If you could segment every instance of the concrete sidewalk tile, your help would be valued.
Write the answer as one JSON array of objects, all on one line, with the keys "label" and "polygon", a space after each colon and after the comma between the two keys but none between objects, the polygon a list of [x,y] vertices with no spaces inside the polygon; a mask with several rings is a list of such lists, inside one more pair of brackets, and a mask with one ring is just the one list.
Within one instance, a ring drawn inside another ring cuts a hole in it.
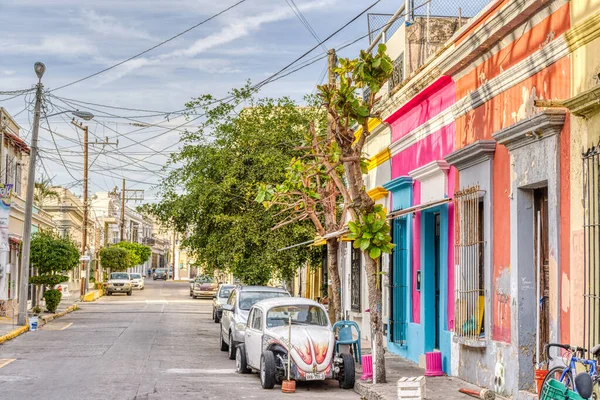
[{"label": "concrete sidewalk tile", "polygon": [[[411,377],[424,376],[424,370],[420,368],[415,364],[398,356],[386,352],[386,373],[387,383],[373,385],[371,381],[360,381],[361,369],[357,365],[357,376],[354,390],[365,399],[370,400],[395,400],[398,398],[397,391],[397,383],[400,378],[405,377]],[[442,376],[440,377],[426,377],[426,399],[431,400],[468,400],[469,396],[463,394],[457,391],[460,387],[475,390],[481,389],[460,379],[455,377]]]}]

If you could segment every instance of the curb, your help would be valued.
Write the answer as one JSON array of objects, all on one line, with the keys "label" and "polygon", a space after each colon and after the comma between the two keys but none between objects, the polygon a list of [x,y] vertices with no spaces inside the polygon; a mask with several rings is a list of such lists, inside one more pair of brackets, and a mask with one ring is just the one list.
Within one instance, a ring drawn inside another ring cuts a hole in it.
[{"label": "curb", "polygon": [[28,331],[30,326],[26,325],[15,329],[7,334],[0,336],[0,344],[1,344],[18,336]]},{"label": "curb", "polygon": [[[66,309],[66,310],[52,315],[46,316],[41,316],[40,321],[39,327],[40,327],[51,321],[55,319],[63,316],[80,308],[75,304]],[[15,338],[28,331],[29,331],[29,323],[28,325],[17,328],[7,334],[0,336],[0,344],[1,344],[7,341]]]},{"label": "curb", "polygon": [[90,291],[84,295],[82,301],[85,302],[92,302],[98,299],[103,296],[103,291],[101,290],[94,290]]},{"label": "curb", "polygon": [[354,391],[361,396],[361,399],[374,400],[386,400],[389,398],[381,393],[377,393],[377,391],[373,390],[373,385],[364,383],[358,380],[357,380],[354,387]]}]

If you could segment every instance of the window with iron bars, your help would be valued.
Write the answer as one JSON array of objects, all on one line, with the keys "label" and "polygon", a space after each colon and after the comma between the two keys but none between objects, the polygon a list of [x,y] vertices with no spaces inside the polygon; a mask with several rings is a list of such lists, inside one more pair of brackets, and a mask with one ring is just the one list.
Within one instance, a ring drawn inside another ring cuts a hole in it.
[{"label": "window with iron bars", "polygon": [[356,249],[352,248],[351,253],[351,310],[357,312],[361,312],[361,260],[362,254],[360,249]]},{"label": "window with iron bars", "polygon": [[454,200],[455,232],[455,312],[455,335],[465,338],[475,340],[485,337],[484,322],[484,273],[483,238],[484,216],[482,192],[477,184],[455,193]]},{"label": "window with iron bars", "polygon": [[393,68],[392,75],[388,81],[388,89],[390,93],[392,92],[395,87],[401,83],[404,79],[404,53],[401,53],[396,59],[393,63]]},{"label": "window with iron bars", "polygon": [[584,241],[583,245],[584,261],[584,317],[583,321],[584,327],[584,341],[586,349],[590,349],[600,342],[600,249],[598,245],[600,238],[600,197],[599,193],[600,145],[591,148],[583,154],[583,188],[584,210],[583,220],[584,224]]}]

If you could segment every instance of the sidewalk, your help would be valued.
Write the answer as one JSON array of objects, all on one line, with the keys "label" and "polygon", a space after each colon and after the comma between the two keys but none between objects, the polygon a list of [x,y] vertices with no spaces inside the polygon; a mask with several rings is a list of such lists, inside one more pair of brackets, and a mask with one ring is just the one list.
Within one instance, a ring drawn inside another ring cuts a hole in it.
[{"label": "sidewalk", "polygon": [[[361,381],[360,378],[362,371],[361,367],[357,364],[357,376],[354,390],[365,399],[370,400],[397,400],[397,382],[400,377],[408,377],[423,376],[425,371],[412,362],[402,358],[389,352],[386,352],[386,367],[387,383],[374,385],[369,381]],[[426,377],[426,400],[468,400],[473,398],[458,392],[458,388],[465,388],[475,390],[480,390],[480,388],[454,377],[443,376],[441,377]],[[366,348],[362,353],[366,354],[370,353],[370,349]]]},{"label": "sidewalk", "polygon": [[[80,299],[79,291],[72,291],[69,297],[62,298],[56,311],[56,313],[42,313],[40,316],[39,327],[52,320],[76,309]],[[16,309],[14,313],[14,317],[0,317],[0,343],[13,338],[27,331],[29,327],[27,326],[19,326],[17,323],[17,319],[18,309]]]}]

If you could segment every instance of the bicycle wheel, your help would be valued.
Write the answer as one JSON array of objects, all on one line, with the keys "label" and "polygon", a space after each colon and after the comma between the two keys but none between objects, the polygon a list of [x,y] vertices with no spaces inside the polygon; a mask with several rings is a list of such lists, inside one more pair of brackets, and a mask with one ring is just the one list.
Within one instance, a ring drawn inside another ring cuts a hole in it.
[{"label": "bicycle wheel", "polygon": [[594,380],[592,396],[591,399],[594,400],[600,400],[600,381],[598,380]]},{"label": "bicycle wheel", "polygon": [[554,379],[562,383],[569,389],[573,390],[573,382],[572,374],[570,370],[567,371],[562,381],[561,382],[561,377],[566,367],[560,367],[558,366],[551,369],[548,373],[543,382],[542,389],[550,379]]}]

